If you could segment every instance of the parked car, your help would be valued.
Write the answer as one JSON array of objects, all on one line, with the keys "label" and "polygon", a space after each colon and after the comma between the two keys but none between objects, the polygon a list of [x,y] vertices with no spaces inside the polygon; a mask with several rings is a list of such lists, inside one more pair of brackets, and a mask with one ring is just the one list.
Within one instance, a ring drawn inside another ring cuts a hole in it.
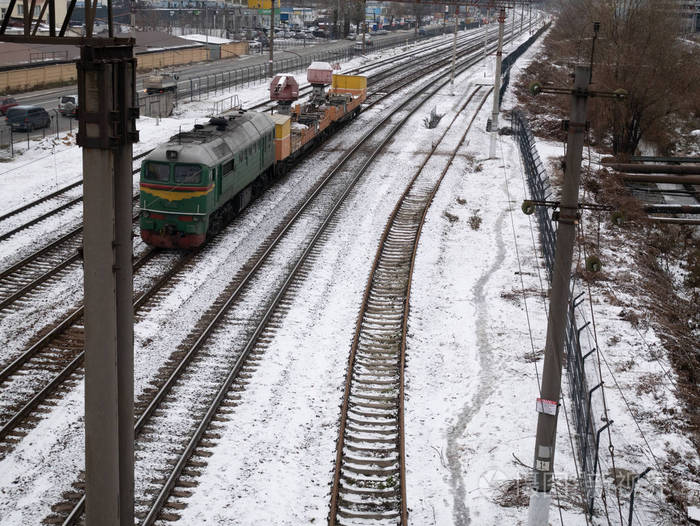
[{"label": "parked car", "polygon": [[[372,36],[368,33],[364,34],[365,46],[369,46],[373,45]],[[361,33],[357,35],[355,45],[356,49],[358,47],[358,43],[360,48],[362,47],[363,36]]]},{"label": "parked car", "polygon": [[4,115],[7,111],[10,108],[18,105],[19,104],[14,98],[10,97],[5,97],[0,100],[0,113]]},{"label": "parked car", "polygon": [[389,31],[385,29],[376,29],[378,30],[374,31],[374,35],[385,35],[389,33]]},{"label": "parked car", "polygon": [[[354,49],[358,50],[362,50],[363,44],[363,39],[361,34],[359,35],[358,35],[357,39],[354,44]],[[370,36],[371,35],[366,34],[365,37],[365,47],[369,47],[373,45],[373,42]]]},{"label": "parked car", "polygon": [[424,36],[427,35],[426,29],[420,28],[418,30],[418,35]]},{"label": "parked car", "polygon": [[317,29],[312,32],[312,34],[313,36],[319,38],[327,38],[328,36],[327,32],[325,30],[321,29]]},{"label": "parked car", "polygon": [[47,111],[43,107],[28,105],[19,105],[11,108],[7,111],[6,116],[7,123],[13,130],[22,131],[31,131],[35,129],[47,128],[51,123],[51,119]]},{"label": "parked car", "polygon": [[74,117],[77,115],[78,107],[78,95],[70,95],[68,96],[63,96],[59,97],[58,109],[61,115],[66,116]]},{"label": "parked car", "polygon": [[349,33],[346,38],[348,40],[354,41],[357,37],[358,36],[354,33]]},{"label": "parked car", "polygon": [[262,50],[262,45],[259,41],[251,40],[249,41],[248,42],[249,48],[249,52],[258,52]]}]

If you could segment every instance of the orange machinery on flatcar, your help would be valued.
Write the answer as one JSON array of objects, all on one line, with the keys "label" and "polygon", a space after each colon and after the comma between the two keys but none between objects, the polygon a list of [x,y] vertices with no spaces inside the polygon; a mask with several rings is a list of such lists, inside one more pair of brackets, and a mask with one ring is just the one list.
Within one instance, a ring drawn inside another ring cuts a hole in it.
[{"label": "orange machinery on flatcar", "polygon": [[[335,127],[359,114],[362,102],[366,99],[367,79],[361,76],[333,74],[331,66],[326,63],[314,62],[307,71],[307,79],[314,89],[309,101],[291,106],[291,101],[298,97],[298,86],[293,77],[279,75],[272,81],[270,93],[272,100],[278,100],[280,112],[272,115],[275,125],[276,161],[293,160],[314,143],[316,139],[328,135]],[[325,90],[330,84],[331,90]]]}]

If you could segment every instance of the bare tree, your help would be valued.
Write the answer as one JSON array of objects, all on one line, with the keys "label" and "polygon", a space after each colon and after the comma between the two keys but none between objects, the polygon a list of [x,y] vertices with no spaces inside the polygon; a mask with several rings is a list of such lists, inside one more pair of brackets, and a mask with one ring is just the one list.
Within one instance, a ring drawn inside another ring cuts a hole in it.
[{"label": "bare tree", "polygon": [[700,79],[698,54],[681,39],[682,23],[678,2],[651,0],[560,0],[558,18],[550,39],[555,52],[549,54],[579,62],[588,60],[591,52],[594,21],[600,22],[601,26],[595,53],[593,79],[596,88],[610,90],[621,88],[628,92],[628,98],[623,103],[611,104],[607,102],[592,105],[592,120],[601,139],[606,135],[611,141],[614,153],[633,154],[644,136],[656,137],[674,116],[696,112],[700,93],[698,86]]}]

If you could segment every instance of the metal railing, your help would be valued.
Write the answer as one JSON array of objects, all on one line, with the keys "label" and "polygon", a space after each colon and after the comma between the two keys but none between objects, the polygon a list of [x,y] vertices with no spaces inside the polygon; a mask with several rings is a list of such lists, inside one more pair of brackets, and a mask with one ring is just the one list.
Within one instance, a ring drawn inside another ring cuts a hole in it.
[{"label": "metal railing", "polygon": [[238,95],[232,95],[214,102],[211,110],[210,111],[209,116],[217,116],[229,111],[242,108]]},{"label": "metal railing", "polygon": [[[599,423],[593,415],[600,412],[593,412],[594,395],[599,394],[603,384],[591,369],[587,374],[588,367],[594,367],[592,357],[596,350],[594,346],[584,352],[582,348],[582,333],[591,329],[581,309],[583,302],[583,292],[576,294],[576,281],[572,280],[570,290],[570,300],[565,339],[566,367],[577,448],[577,454],[581,470],[578,481],[585,500],[586,512],[592,516],[596,495],[596,480],[598,472],[600,434],[613,422],[602,419]],[[514,111],[512,124],[515,139],[519,145],[531,199],[538,201],[552,200],[553,191],[549,183],[545,168],[538,154],[535,141],[527,120],[521,112]],[[539,228],[539,237],[549,282],[552,280],[556,239],[556,232],[546,206],[536,206],[535,211]],[[597,384],[593,388],[589,388],[589,378]]]},{"label": "metal railing", "polygon": [[27,150],[31,149],[31,141],[38,141],[48,137],[55,137],[58,141],[61,137],[72,136],[78,130],[78,121],[72,117],[60,115],[59,110],[52,110],[49,114],[51,120],[48,126],[37,129],[19,131],[14,129],[9,125],[2,125],[0,122],[0,158],[5,158],[8,153],[10,158],[14,158],[15,154],[22,152],[14,146],[26,146]]}]

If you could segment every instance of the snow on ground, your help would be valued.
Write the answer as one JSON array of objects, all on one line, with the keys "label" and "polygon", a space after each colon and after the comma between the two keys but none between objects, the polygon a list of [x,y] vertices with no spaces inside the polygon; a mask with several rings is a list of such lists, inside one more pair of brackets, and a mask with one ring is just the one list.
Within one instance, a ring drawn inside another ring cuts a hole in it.
[{"label": "snow on ground", "polygon": [[182,35],[178,38],[181,38],[201,43],[214,44],[225,44],[233,42],[234,40],[202,34],[189,34],[185,35]]},{"label": "snow on ground", "polygon": [[[393,139],[385,155],[378,159],[342,208],[338,223],[325,243],[311,276],[297,295],[283,326],[277,331],[229,423],[217,431],[222,439],[191,498],[185,499],[184,524],[217,524],[221,523],[298,525],[323,522],[327,515],[337,432],[337,415],[355,320],[375,251],[387,218],[406,185],[430,148],[431,141],[438,138],[464,98],[450,96],[448,86],[421,109]],[[437,129],[427,130],[421,123],[435,104],[446,114]],[[455,146],[466,123],[464,119],[447,134],[446,143]],[[237,497],[212,513],[207,503],[211,498],[218,500],[235,493]],[[438,160],[443,164],[450,147],[445,145]],[[465,82],[460,86],[465,94],[472,86]]]},{"label": "snow on ground", "polygon": [[[509,481],[525,484],[530,471],[515,460],[531,464],[536,419],[537,371],[542,359],[532,362],[532,352],[543,348],[546,321],[543,293],[546,287],[534,221],[520,212],[520,203],[527,194],[517,148],[509,137],[499,138],[499,158],[489,161],[484,109],[430,208],[420,244],[411,299],[406,398],[408,493],[411,525],[525,524],[526,507],[502,507],[497,502],[515,494]],[[223,436],[183,513],[183,524],[321,524],[327,515],[328,489],[333,466],[339,404],[355,319],[377,242],[388,215],[422,154],[415,154],[441,132],[424,130],[421,120],[433,108],[430,102],[397,137],[341,210],[340,219],[324,244],[313,274],[297,294],[281,328],[277,330],[230,420],[219,432]],[[220,269],[236,269],[255,248],[260,225],[282,216],[294,197],[310,185],[310,174],[320,175],[341,154],[342,147],[366,131],[374,115],[385,107],[366,113],[252,205],[202,256],[195,271],[174,286],[168,297],[135,326],[137,371],[136,392],[140,393],[197,316],[226,283]],[[68,487],[82,464],[82,386],[77,385],[8,458],[0,461],[0,514],[4,524],[37,523]],[[641,375],[670,369],[664,359],[637,360],[621,369],[639,349],[639,334],[618,316],[619,309],[598,298],[595,306],[598,334],[611,367],[604,377],[614,431],[617,465],[639,472],[651,460],[650,448],[662,464],[671,448],[686,458],[693,450],[680,432],[659,433],[648,420],[641,424],[645,437],[638,432],[621,393],[633,393]],[[62,155],[65,159],[51,181],[34,171],[0,179],[0,190],[8,190],[9,210],[27,198],[25,192],[39,194],[80,176],[77,155],[67,152],[41,161],[28,152],[21,159],[46,168]],[[211,106],[211,100],[184,105],[173,118],[140,120],[145,149],[190,126]],[[573,478],[576,470],[565,420],[560,420],[556,463],[560,481]],[[657,520],[658,487],[651,478],[638,486],[639,524]],[[573,525],[587,522],[572,502],[576,489],[560,493],[564,510],[551,509],[550,523]],[[660,395],[666,407],[674,404],[672,388],[629,401],[645,411],[657,409]],[[247,105],[265,99],[265,85],[236,91]],[[447,123],[458,99],[443,92],[436,104]],[[459,90],[485,78],[479,66],[455,83]],[[542,159],[560,153],[559,145],[541,145]],[[614,489],[606,477],[610,509],[615,514]],[[644,344],[654,348],[659,341],[645,328]],[[607,474],[609,459],[602,459],[601,476]],[[38,512],[28,512],[29,504],[43,503]],[[57,466],[46,474],[45,465]],[[531,60],[533,51],[520,60]]]},{"label": "snow on ground", "polygon": [[[409,323],[406,414],[407,430],[407,491],[411,509],[411,524],[520,524],[526,516],[522,508],[503,508],[495,502],[510,480],[524,487],[528,474],[512,455],[530,464],[534,445],[535,403],[538,388],[535,366],[527,356],[544,346],[545,321],[537,269],[539,249],[532,241],[532,226],[518,206],[526,196],[514,143],[507,138],[500,141],[497,159],[488,159],[489,139],[485,131],[487,113],[482,111],[461,158],[448,173],[430,209],[421,239],[414,275]],[[570,467],[571,450],[567,441],[561,439],[557,453],[558,465]],[[566,524],[586,524],[574,513],[564,512]]]}]

